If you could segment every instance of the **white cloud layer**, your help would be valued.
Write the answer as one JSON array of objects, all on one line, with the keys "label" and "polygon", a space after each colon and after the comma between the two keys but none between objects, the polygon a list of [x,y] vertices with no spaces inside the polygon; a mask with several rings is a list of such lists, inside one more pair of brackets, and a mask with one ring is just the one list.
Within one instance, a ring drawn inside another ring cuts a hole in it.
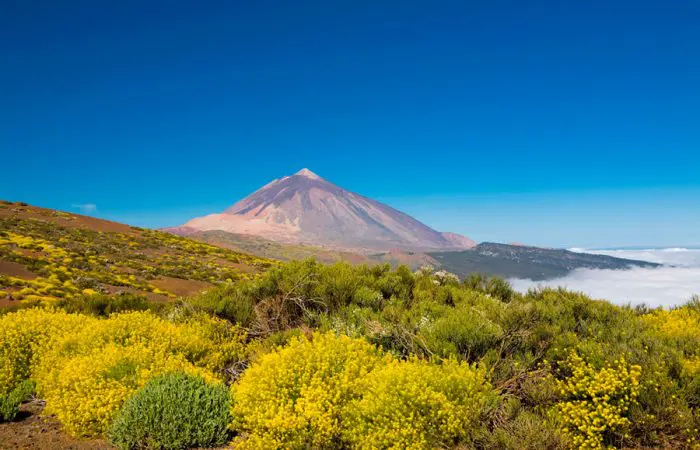
[{"label": "white cloud layer", "polygon": [[599,250],[569,249],[575,251],[606,255],[621,258],[640,260],[682,267],[700,267],[700,249],[674,248],[667,248],[663,249],[624,250]]},{"label": "white cloud layer", "polygon": [[622,250],[590,251],[590,253],[606,254],[623,258],[637,259],[671,265],[652,269],[638,268],[627,270],[604,270],[578,269],[565,277],[541,282],[518,279],[509,280],[515,289],[524,292],[533,287],[544,286],[556,287],[561,286],[571,290],[584,292],[594,298],[605,299],[617,304],[645,304],[651,306],[671,306],[683,304],[695,294],[700,294],[700,249],[661,249],[659,250]]}]

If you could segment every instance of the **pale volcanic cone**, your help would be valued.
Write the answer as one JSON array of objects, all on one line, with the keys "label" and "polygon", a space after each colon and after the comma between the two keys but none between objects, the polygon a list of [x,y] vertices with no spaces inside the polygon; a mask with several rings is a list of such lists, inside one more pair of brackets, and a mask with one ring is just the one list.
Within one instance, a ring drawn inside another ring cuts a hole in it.
[{"label": "pale volcanic cone", "polygon": [[307,169],[303,169],[293,175],[274,180],[219,214],[213,214],[193,219],[182,226],[166,229],[177,234],[188,234],[198,231],[220,230],[235,233],[250,234],[281,242],[313,244],[319,246],[372,251],[396,248],[419,251],[432,249],[459,250],[473,247],[475,243],[467,237],[452,233],[441,233],[405,214],[384,204],[341,188],[329,182]]}]

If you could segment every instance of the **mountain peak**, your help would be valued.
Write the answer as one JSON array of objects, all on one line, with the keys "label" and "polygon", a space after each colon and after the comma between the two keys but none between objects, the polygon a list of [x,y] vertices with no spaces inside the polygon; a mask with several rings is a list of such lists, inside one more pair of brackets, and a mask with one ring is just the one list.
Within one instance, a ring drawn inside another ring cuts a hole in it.
[{"label": "mountain peak", "polygon": [[311,179],[320,179],[322,178],[307,168],[304,168],[293,174]]},{"label": "mountain peak", "polygon": [[394,248],[413,250],[429,249],[454,250],[472,247],[474,243],[467,238],[450,233],[443,234],[407,215],[384,204],[343,189],[320,177],[305,167],[291,176],[285,176],[264,186],[219,214],[214,214],[190,220],[184,226],[198,231],[216,230],[255,235],[280,242],[303,243],[346,249],[380,250]]}]

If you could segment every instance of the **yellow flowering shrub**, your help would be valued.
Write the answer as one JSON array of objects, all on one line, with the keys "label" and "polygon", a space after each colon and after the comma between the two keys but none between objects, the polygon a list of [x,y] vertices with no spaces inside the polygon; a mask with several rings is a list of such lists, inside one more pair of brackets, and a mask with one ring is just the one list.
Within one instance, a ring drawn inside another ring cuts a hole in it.
[{"label": "yellow flowering shrub", "polygon": [[36,379],[38,394],[47,401],[46,412],[55,414],[70,433],[85,435],[101,434],[106,430],[114,414],[131,394],[150,379],[164,372],[176,370],[199,375],[213,382],[229,364],[245,356],[244,334],[240,329],[221,320],[199,315],[180,324],[161,319],[149,312],[133,312],[113,315],[106,319],[35,308],[0,316],[0,394],[5,394],[21,381],[30,377]]},{"label": "yellow flowering shrub", "polygon": [[463,363],[449,360],[440,365],[417,360],[403,361],[393,360],[373,371],[361,384],[363,396],[347,405],[343,423],[345,440],[355,448],[398,449],[416,449],[449,448],[458,443],[467,443],[476,430],[486,422],[485,415],[497,402],[498,396],[486,380],[484,371]]},{"label": "yellow flowering shrub", "polygon": [[131,394],[150,379],[164,372],[178,370],[200,375],[209,380],[215,380],[215,374],[226,364],[244,353],[243,334],[220,320],[202,317],[185,323],[173,323],[159,318],[148,312],[131,312],[113,315],[106,319],[93,319],[85,323],[82,329],[58,339],[44,357],[36,374],[39,393],[47,402],[47,412],[55,414],[70,433],[88,435],[104,433],[114,414]]},{"label": "yellow flowering shrub", "polygon": [[40,309],[26,309],[0,316],[0,395],[5,395],[14,388],[17,384],[31,376],[32,368],[45,353],[48,345],[65,334],[81,328],[88,321],[87,317],[68,314],[63,312],[51,311]]},{"label": "yellow flowering shrub", "polygon": [[606,433],[613,432],[622,432],[631,424],[627,416],[630,406],[636,404],[640,389],[641,366],[630,365],[622,357],[613,364],[597,370],[573,352],[563,364],[563,368],[569,371],[571,375],[563,380],[557,380],[557,387],[564,400],[557,404],[555,410],[561,417],[564,426],[563,431],[570,437],[575,448],[586,449],[599,449],[606,448],[604,444]]},{"label": "yellow flowering shrub", "polygon": [[358,397],[361,393],[358,387],[365,375],[382,362],[382,356],[376,348],[362,339],[353,339],[346,336],[336,337],[333,333],[317,334],[310,340],[304,337],[294,338],[286,348],[262,356],[258,361],[245,371],[238,383],[232,387],[234,426],[247,435],[247,439],[240,443],[242,448],[319,448],[329,446],[339,436],[341,409],[350,401]]},{"label": "yellow flowering shrub", "polygon": [[662,310],[658,310],[644,317],[645,321],[670,341],[683,352],[684,358],[682,362],[683,371],[683,375],[691,378],[700,372],[700,308],[692,307],[688,305],[670,311]]},{"label": "yellow flowering shrub", "polygon": [[107,431],[115,414],[129,397],[150,379],[167,372],[180,371],[194,375],[199,375],[212,382],[217,380],[208,370],[196,368],[181,355],[169,353],[163,349],[141,342],[126,346],[111,343],[87,353],[61,361],[59,366],[47,372],[39,372],[37,379],[39,383],[41,396],[47,401],[45,413],[54,414],[69,433],[76,435],[93,435],[102,434]]},{"label": "yellow flowering shrub", "polygon": [[644,320],[653,327],[670,337],[678,339],[700,339],[700,310],[688,307],[682,307],[670,311],[662,310],[657,310],[650,314],[644,316]]},{"label": "yellow flowering shrub", "polygon": [[50,353],[44,359],[44,364],[48,370],[60,364],[60,360],[64,360],[73,356],[89,353],[108,344],[112,343],[126,347],[141,344],[156,348],[165,353],[179,353],[188,361],[199,366],[215,371],[222,369],[226,363],[242,355],[245,350],[243,332],[235,326],[231,326],[222,320],[201,315],[184,323],[176,323],[164,320],[147,311],[125,313],[114,314],[107,319],[93,319],[86,322],[79,331],[64,336],[55,342]]}]

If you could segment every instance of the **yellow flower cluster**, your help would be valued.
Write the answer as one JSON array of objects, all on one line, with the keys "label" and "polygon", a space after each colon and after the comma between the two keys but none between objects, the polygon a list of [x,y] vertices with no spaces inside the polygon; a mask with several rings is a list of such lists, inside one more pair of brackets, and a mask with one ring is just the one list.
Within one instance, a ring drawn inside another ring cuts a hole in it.
[{"label": "yellow flower cluster", "polygon": [[464,364],[448,361],[441,365],[417,361],[399,361],[388,355],[384,355],[363,339],[317,333],[310,339],[303,337],[294,339],[287,347],[263,356],[245,372],[239,382],[232,387],[234,427],[243,433],[237,448],[265,449],[270,448],[329,448],[335,446],[359,448],[432,448],[452,443],[469,435],[473,424],[479,421],[488,404],[495,403],[497,396],[485,380],[483,372]]},{"label": "yellow flower cluster", "polygon": [[348,405],[344,424],[346,441],[352,444],[352,448],[408,449],[448,448],[459,442],[466,442],[484,418],[483,413],[496,405],[498,397],[486,381],[484,371],[456,361],[446,361],[439,365],[417,360],[405,361],[394,360],[374,370],[362,383],[362,397]]},{"label": "yellow flower cluster", "polygon": [[669,311],[663,310],[657,310],[643,318],[646,322],[661,333],[683,351],[684,357],[682,363],[684,376],[693,377],[700,372],[700,309],[686,306]]},{"label": "yellow flower cluster", "polygon": [[0,396],[8,393],[21,381],[31,376],[31,370],[46,352],[47,347],[57,339],[66,334],[81,328],[87,322],[87,317],[69,314],[62,312],[54,312],[41,309],[29,309],[0,316]]},{"label": "yellow flower cluster", "polygon": [[3,358],[0,381],[7,379],[11,384],[30,376],[36,380],[38,393],[47,403],[46,412],[55,415],[71,434],[92,435],[104,433],[116,412],[130,395],[152,378],[165,372],[176,370],[199,375],[210,381],[214,381],[218,372],[231,362],[243,356],[245,349],[242,332],[220,320],[201,316],[184,323],[174,323],[159,318],[148,312],[134,312],[114,315],[107,319],[36,309],[27,309],[0,317],[0,347]]},{"label": "yellow flower cluster", "polygon": [[571,371],[571,376],[556,382],[559,393],[566,399],[557,405],[556,412],[561,415],[564,426],[563,431],[569,435],[575,447],[582,449],[605,449],[604,442],[605,433],[612,431],[619,432],[625,429],[630,423],[626,416],[631,405],[636,403],[640,388],[641,367],[637,365],[630,365],[622,358],[598,371],[573,352],[563,365]]},{"label": "yellow flower cluster", "polygon": [[96,435],[104,433],[111,423],[115,413],[119,410],[128,397],[152,378],[166,372],[179,371],[201,376],[209,381],[217,381],[209,371],[197,368],[180,354],[168,352],[159,345],[152,346],[142,342],[126,346],[110,343],[104,346],[59,362],[61,365],[49,371],[39,371],[36,379],[39,384],[40,394],[47,402],[46,413],[55,414],[69,433],[76,435]]},{"label": "yellow flower cluster", "polygon": [[670,337],[678,339],[689,338],[697,339],[700,335],[700,312],[696,309],[688,307],[682,307],[671,311],[661,310],[655,311],[651,314],[644,316],[644,320],[653,327]]},{"label": "yellow flower cluster", "polygon": [[700,374],[700,356],[693,357],[687,358],[683,360],[683,374],[689,377],[693,377]]},{"label": "yellow flower cluster", "polygon": [[337,338],[332,334],[315,334],[312,340],[301,338],[294,339],[282,350],[262,356],[257,363],[248,368],[238,383],[231,388],[234,403],[232,411],[236,427],[250,433],[251,437],[241,445],[245,448],[270,448],[279,447],[290,448],[323,447],[329,445],[339,431],[340,409],[349,401],[359,395],[358,384],[365,375],[381,362],[382,356],[372,345],[361,339],[352,339],[345,336]]},{"label": "yellow flower cluster", "polygon": [[143,293],[147,292],[169,297],[175,297],[167,288],[154,286],[150,281],[161,276],[220,283],[228,279],[250,278],[252,274],[244,275],[239,265],[251,266],[255,271],[271,267],[276,264],[264,259],[161,232],[135,229],[131,233],[100,232],[79,228],[65,228],[51,221],[15,218],[11,220],[0,218],[0,258],[22,265],[38,276],[33,279],[0,275],[1,299],[10,295],[13,299],[50,306],[59,298],[70,299],[77,296],[110,291],[109,287],[127,286]]}]

